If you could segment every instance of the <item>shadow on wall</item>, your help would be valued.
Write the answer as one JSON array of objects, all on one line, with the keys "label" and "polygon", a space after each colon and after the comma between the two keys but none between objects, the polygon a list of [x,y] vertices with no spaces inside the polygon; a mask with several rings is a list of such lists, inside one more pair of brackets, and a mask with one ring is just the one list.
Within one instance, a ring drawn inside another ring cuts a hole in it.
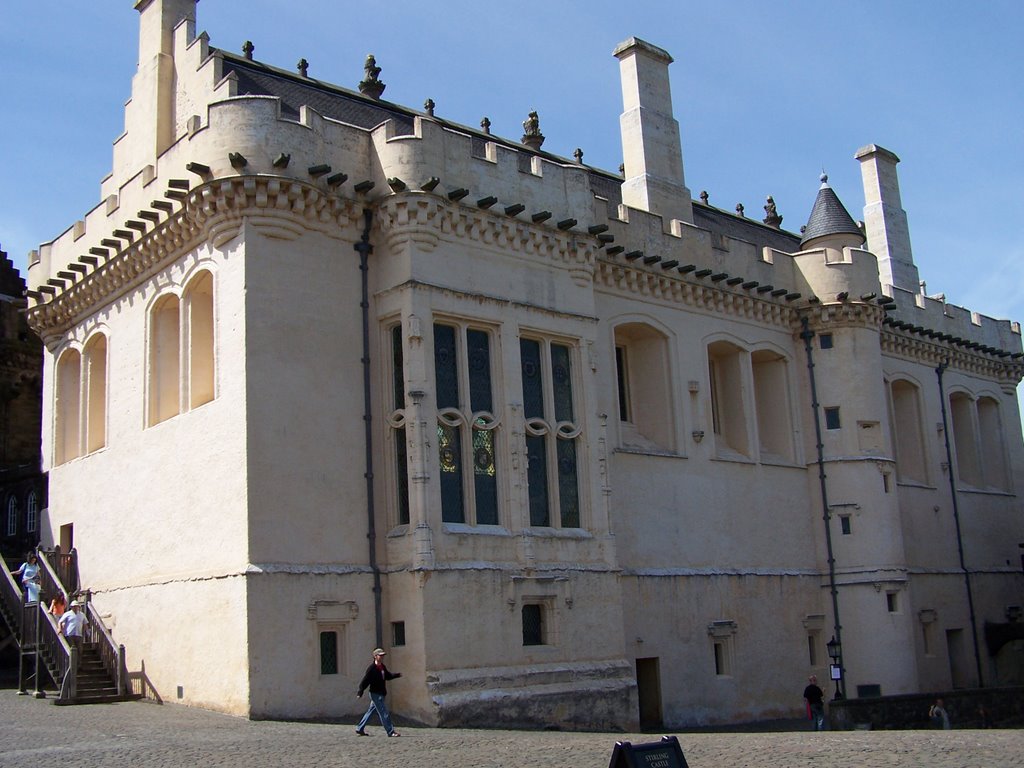
[{"label": "shadow on wall", "polygon": [[953,729],[962,729],[994,727],[1000,728],[1024,726],[1024,685],[1003,687],[936,692],[832,701],[828,702],[830,727],[834,730],[868,729],[881,730],[929,729],[934,728],[928,717],[929,708],[937,698],[943,698]]},{"label": "shadow on wall", "polygon": [[130,692],[135,695],[140,695],[147,699],[160,704],[164,703],[163,699],[148,677],[145,670],[145,661],[142,660],[139,672],[128,672],[128,680]]}]

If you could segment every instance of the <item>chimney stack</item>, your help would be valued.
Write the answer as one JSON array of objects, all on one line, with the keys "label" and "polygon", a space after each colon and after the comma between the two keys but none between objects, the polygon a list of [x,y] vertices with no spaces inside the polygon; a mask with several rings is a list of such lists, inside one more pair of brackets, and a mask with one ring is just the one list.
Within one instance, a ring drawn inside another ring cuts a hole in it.
[{"label": "chimney stack", "polygon": [[[126,117],[126,129],[136,133],[133,142],[141,152],[133,164],[136,170],[143,165],[154,163],[156,158],[176,140],[174,38],[174,30],[184,20],[190,20],[193,26],[195,22],[197,0],[137,0],[134,7],[139,13],[139,54],[137,72],[133,80],[132,97]],[[194,37],[193,27],[187,36]]]},{"label": "chimney stack", "polygon": [[873,144],[860,149],[854,157],[860,162],[865,199],[864,217],[868,249],[878,258],[879,278],[882,285],[891,285],[917,294],[920,284],[919,272],[913,260],[906,212],[902,209],[896,165],[901,161],[893,152]]},{"label": "chimney stack", "polygon": [[685,184],[679,126],[673,115],[668,70],[668,66],[673,60],[666,51],[632,36],[615,48],[614,55],[619,59],[624,109],[620,119],[625,178],[622,184],[623,204],[660,215],[667,221],[676,219],[693,224],[691,195]]}]

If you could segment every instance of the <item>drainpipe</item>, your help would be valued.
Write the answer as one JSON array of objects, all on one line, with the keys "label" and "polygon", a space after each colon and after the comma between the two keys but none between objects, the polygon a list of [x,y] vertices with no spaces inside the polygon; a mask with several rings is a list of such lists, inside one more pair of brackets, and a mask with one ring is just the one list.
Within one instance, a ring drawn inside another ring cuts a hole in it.
[{"label": "drainpipe", "polygon": [[943,381],[943,375],[948,366],[948,359],[944,359],[935,370],[937,375],[938,381],[945,447],[947,460],[948,474],[955,526],[960,567],[963,572],[968,603],[975,660],[979,687],[984,687],[976,621],[972,590],[968,570],[965,563],[963,543],[958,508],[958,497],[951,452],[951,446]]},{"label": "drainpipe", "polygon": [[373,576],[373,591],[376,646],[382,646],[383,639],[381,574],[376,555],[375,507],[374,502],[372,436],[371,381],[369,338],[368,263],[368,256],[374,249],[368,239],[373,219],[373,211],[367,208],[363,210],[364,226],[360,241],[353,246],[360,256],[361,284],[362,343],[362,353],[364,406],[365,480],[366,486],[369,556],[369,563]]},{"label": "drainpipe", "polygon": [[818,401],[811,341],[815,335],[809,328],[807,316],[802,314],[800,338],[804,341],[806,354],[815,430],[818,473],[823,510],[823,517],[827,550],[827,558],[829,574],[829,583],[834,620],[834,637],[840,648],[840,654],[837,660],[840,669],[839,698],[846,698],[846,683],[843,669],[841,626],[835,572],[835,561],[832,543],[830,521],[830,508],[828,499],[820,417],[820,405]]}]

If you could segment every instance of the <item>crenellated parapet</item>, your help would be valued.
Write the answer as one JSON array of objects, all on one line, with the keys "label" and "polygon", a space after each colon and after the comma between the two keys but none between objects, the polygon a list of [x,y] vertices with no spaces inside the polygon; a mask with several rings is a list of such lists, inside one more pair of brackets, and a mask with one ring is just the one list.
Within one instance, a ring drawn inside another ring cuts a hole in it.
[{"label": "crenellated parapet", "polygon": [[880,331],[885,319],[885,308],[869,301],[847,301],[813,303],[805,306],[802,311],[808,318],[811,328],[820,329],[853,328]]},{"label": "crenellated parapet", "polygon": [[184,194],[180,208],[148,230],[143,221],[128,220],[125,225],[139,224],[139,229],[114,230],[109,239],[112,248],[96,248],[97,253],[78,263],[82,269],[68,273],[68,283],[47,301],[39,294],[28,311],[29,323],[49,345],[82,317],[150,278],[190,250],[205,242],[215,249],[233,239],[245,223],[267,237],[282,240],[294,239],[309,231],[317,231],[332,237],[348,237],[354,241],[358,236],[355,226],[361,209],[351,201],[328,195],[311,185],[285,178],[253,176],[238,176],[208,182]]},{"label": "crenellated parapet", "polygon": [[[757,283],[745,289],[738,283],[730,287],[725,280],[704,280],[695,273],[688,279],[681,276],[672,269],[661,273],[612,263],[602,259],[597,265],[595,284],[596,289],[618,292],[638,298],[653,299],[701,311],[788,329],[796,322],[795,294],[789,294],[790,300],[785,299],[785,292],[773,298],[761,298],[756,292]],[[771,293],[760,295],[770,297]]]},{"label": "crenellated parapet", "polygon": [[569,269],[576,281],[583,285],[589,284],[592,278],[598,243],[593,237],[519,220],[513,215],[496,213],[454,203],[441,196],[429,192],[409,191],[394,194],[383,199],[379,205],[377,220],[390,248],[407,249],[412,244],[426,251],[432,251],[443,238],[454,238]]},{"label": "crenellated parapet", "polygon": [[1024,376],[1024,359],[1019,355],[1011,355],[1001,350],[974,348],[939,337],[931,337],[927,334],[893,323],[886,324],[881,337],[882,349],[884,354],[935,367],[944,362],[950,369],[961,371],[968,374],[997,381],[1011,393]]},{"label": "crenellated parapet", "polygon": [[890,317],[913,328],[920,328],[923,332],[948,336],[951,341],[968,346],[987,347],[1011,353],[1022,352],[1021,329],[1019,323],[992,318],[946,302],[943,295],[931,296],[889,286],[889,292],[894,302]]}]

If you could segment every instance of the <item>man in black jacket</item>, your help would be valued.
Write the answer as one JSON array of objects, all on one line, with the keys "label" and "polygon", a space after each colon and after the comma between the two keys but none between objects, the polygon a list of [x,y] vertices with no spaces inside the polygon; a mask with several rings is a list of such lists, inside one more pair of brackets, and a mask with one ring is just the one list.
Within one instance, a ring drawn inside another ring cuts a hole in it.
[{"label": "man in black jacket", "polygon": [[356,733],[361,736],[366,736],[365,727],[375,710],[389,737],[397,737],[401,735],[394,729],[385,699],[387,693],[386,686],[386,681],[401,677],[401,673],[391,673],[384,664],[383,658],[386,653],[383,649],[378,648],[373,651],[373,662],[367,669],[357,691],[357,696],[361,698],[365,690],[369,688],[371,703],[356,729]]}]

